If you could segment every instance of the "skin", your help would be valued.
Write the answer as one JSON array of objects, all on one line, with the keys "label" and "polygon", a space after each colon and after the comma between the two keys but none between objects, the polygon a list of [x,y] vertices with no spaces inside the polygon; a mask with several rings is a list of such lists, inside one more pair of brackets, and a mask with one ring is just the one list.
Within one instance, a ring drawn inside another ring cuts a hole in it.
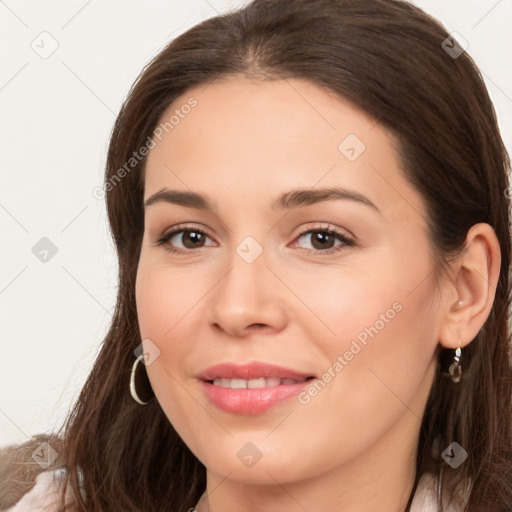
[{"label": "skin", "polygon": [[[177,432],[207,469],[207,489],[197,508],[201,512],[334,510],[394,512],[404,510],[413,484],[420,423],[435,373],[437,347],[463,348],[473,339],[490,312],[499,271],[499,246],[491,226],[479,223],[468,232],[467,249],[450,267],[450,276],[437,282],[422,197],[407,181],[399,165],[390,133],[365,114],[322,88],[300,79],[265,81],[234,77],[190,90],[172,104],[164,118],[193,96],[199,104],[148,153],[145,181],[145,200],[163,188],[206,193],[216,205],[215,213],[159,201],[146,208],[143,242],[136,282],[136,299],[141,336],[156,345],[161,353],[146,369],[159,403]],[[402,307],[307,405],[293,397],[258,415],[233,414],[219,409],[205,397],[197,373],[219,362],[269,362],[321,377],[366,327],[373,326],[397,301]],[[275,212],[269,206],[274,197],[293,188],[319,188],[341,186],[365,195],[379,210],[353,200],[332,200]],[[202,244],[182,232],[166,243],[185,252],[175,255],[154,242],[178,223],[206,232]],[[312,231],[322,224],[356,240],[354,247],[334,238],[330,244],[316,245]],[[357,159],[349,161],[337,147],[350,134],[354,134],[367,146]],[[250,264],[235,250],[250,235],[264,251]],[[259,462],[247,468],[236,454],[249,441],[262,453]]]}]

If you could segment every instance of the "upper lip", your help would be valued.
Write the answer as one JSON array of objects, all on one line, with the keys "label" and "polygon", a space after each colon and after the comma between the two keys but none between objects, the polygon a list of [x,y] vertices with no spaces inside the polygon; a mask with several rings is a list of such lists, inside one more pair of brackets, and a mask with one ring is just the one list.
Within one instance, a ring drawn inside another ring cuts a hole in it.
[{"label": "upper lip", "polygon": [[198,378],[206,381],[210,381],[216,378],[244,379],[248,380],[250,379],[276,377],[283,379],[288,378],[298,380],[314,376],[310,374],[275,365],[262,362],[253,362],[246,364],[237,364],[229,362],[225,362],[207,368],[198,375]]}]

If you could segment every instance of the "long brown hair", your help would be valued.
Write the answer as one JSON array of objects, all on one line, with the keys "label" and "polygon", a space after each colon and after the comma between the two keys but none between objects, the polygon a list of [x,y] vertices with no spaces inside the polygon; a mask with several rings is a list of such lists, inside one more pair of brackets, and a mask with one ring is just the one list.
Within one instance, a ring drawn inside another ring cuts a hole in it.
[{"label": "long brown hair", "polygon": [[[458,481],[471,481],[470,503],[457,510],[512,510],[512,397],[509,312],[510,302],[510,216],[508,172],[511,164],[499,132],[494,110],[480,73],[471,58],[450,38],[444,26],[418,8],[401,0],[256,0],[245,7],[198,24],[168,44],[141,73],[122,108],[112,132],[105,177],[108,216],[119,261],[119,288],[113,321],[89,377],[65,425],[61,462],[70,469],[69,482],[78,498],[80,467],[87,501],[80,500],[79,511],[185,511],[196,504],[206,485],[205,469],[174,430],[156,400],[142,408],[129,395],[128,384],[135,349],[141,342],[135,303],[135,280],[143,232],[144,157],[118,180],[112,180],[139,149],[147,144],[168,105],[192,87],[239,74],[265,80],[303,78],[340,95],[381,123],[398,140],[398,154],[407,177],[427,203],[430,239],[441,273],[452,256],[463,248],[467,231],[474,223],[487,222],[495,229],[502,252],[501,271],[492,310],[480,332],[463,353],[464,380],[457,385],[441,376],[445,351],[440,352],[439,372],[431,391],[420,431],[416,481],[427,470],[438,476],[441,488],[454,489]],[[438,454],[454,440],[469,453],[469,458],[455,471]]]}]

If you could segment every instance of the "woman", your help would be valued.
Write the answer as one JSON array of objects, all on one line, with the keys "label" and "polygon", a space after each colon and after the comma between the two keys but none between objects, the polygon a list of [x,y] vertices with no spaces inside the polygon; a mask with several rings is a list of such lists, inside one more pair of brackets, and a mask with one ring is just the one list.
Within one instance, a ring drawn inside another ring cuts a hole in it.
[{"label": "woman", "polygon": [[119,115],[111,138],[105,180],[108,215],[119,258],[119,290],[114,320],[88,380],[61,435],[48,441],[58,446],[59,458],[44,474],[12,511],[33,510],[44,500],[66,499],[75,511],[152,510],[215,512],[233,510],[512,511],[512,437],[509,303],[510,231],[507,171],[510,166],[487,91],[472,60],[438,22],[410,4],[394,0],[257,0],[240,10],[202,22],[171,42],[140,75]]}]

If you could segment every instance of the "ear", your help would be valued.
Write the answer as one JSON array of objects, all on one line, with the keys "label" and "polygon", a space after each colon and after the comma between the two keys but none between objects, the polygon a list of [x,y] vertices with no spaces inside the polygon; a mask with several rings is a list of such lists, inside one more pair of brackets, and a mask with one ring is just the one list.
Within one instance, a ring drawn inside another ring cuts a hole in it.
[{"label": "ear", "polygon": [[442,319],[440,327],[439,342],[443,347],[453,349],[466,346],[475,338],[489,316],[493,304],[501,266],[501,252],[499,242],[493,229],[489,224],[483,223],[474,224],[468,231],[464,249],[455,261],[451,262],[452,279],[446,286],[442,308]]}]

